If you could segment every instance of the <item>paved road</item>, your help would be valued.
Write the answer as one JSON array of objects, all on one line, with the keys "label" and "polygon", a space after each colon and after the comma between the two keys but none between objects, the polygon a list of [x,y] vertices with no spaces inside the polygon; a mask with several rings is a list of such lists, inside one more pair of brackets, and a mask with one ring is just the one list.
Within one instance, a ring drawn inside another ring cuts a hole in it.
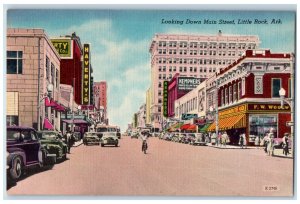
[{"label": "paved road", "polygon": [[149,138],[149,152],[145,156],[141,151],[141,141],[123,137],[120,142],[120,147],[80,146],[72,149],[68,160],[54,166],[51,170],[30,174],[8,190],[8,195],[105,195],[125,195],[133,196],[137,195],[178,196],[291,196],[293,191],[292,185],[293,181],[293,160],[289,159],[266,156],[262,150],[256,149],[218,149],[210,147],[200,147],[164,141],[157,138]]}]

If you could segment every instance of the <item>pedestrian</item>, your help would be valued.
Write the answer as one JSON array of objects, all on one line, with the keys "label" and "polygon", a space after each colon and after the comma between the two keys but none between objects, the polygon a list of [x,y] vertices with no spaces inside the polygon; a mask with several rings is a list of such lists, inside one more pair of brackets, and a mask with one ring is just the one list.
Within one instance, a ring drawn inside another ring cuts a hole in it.
[{"label": "pedestrian", "polygon": [[226,131],[224,131],[222,135],[221,141],[222,140],[221,144],[225,147],[226,147],[226,143],[229,141],[229,137]]},{"label": "pedestrian", "polygon": [[269,156],[273,156],[274,154],[274,134],[273,133],[269,133],[269,141],[267,145],[267,152]]},{"label": "pedestrian", "polygon": [[290,155],[289,151],[289,147],[288,138],[289,134],[288,133],[284,133],[284,137],[282,138],[283,146],[282,144],[283,148],[283,153],[286,157],[289,153]]},{"label": "pedestrian", "polygon": [[269,134],[267,133],[263,139],[262,142],[263,147],[264,145],[264,150],[266,154],[267,152],[267,147],[270,140]]},{"label": "pedestrian", "polygon": [[239,140],[239,144],[242,149],[244,148],[244,134],[242,134],[244,133],[240,134]]},{"label": "pedestrian", "polygon": [[219,146],[220,145],[221,147],[221,143],[222,133],[220,132],[218,133],[217,142],[217,146]]}]

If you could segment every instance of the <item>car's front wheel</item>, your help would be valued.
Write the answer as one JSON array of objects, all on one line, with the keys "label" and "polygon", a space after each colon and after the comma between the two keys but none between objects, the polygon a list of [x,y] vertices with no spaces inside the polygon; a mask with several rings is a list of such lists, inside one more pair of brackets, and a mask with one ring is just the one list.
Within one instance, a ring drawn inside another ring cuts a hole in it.
[{"label": "car's front wheel", "polygon": [[18,156],[14,158],[12,162],[12,166],[10,170],[10,177],[14,180],[19,180],[23,173],[23,161],[21,157],[19,156]]}]

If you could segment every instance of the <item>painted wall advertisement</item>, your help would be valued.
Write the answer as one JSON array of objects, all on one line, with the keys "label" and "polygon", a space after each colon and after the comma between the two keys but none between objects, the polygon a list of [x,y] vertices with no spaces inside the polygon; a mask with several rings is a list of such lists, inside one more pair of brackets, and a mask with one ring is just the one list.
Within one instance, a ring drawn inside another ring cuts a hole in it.
[{"label": "painted wall advertisement", "polygon": [[200,78],[188,77],[178,77],[178,90],[192,90],[198,86],[201,82],[201,79]]},{"label": "painted wall advertisement", "polygon": [[73,54],[72,49],[73,46],[72,41],[71,39],[51,39],[51,41],[53,45],[57,51],[61,58],[65,58],[65,59],[69,58],[73,58]]}]

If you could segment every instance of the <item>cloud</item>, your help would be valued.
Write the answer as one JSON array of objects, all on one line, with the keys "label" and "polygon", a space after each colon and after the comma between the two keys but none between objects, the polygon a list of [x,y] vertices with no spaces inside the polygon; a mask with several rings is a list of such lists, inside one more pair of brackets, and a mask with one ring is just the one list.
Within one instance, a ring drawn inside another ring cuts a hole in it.
[{"label": "cloud", "polygon": [[133,115],[145,101],[145,96],[147,88],[150,86],[150,61],[148,51],[151,39],[147,40],[133,40],[126,38],[123,36],[117,37],[118,28],[114,26],[111,20],[103,19],[105,20],[95,20],[87,21],[79,25],[70,27],[66,29],[55,31],[58,34],[70,34],[74,32],[80,37],[82,43],[91,43],[91,58],[93,69],[94,82],[105,80],[107,82],[108,90],[107,97],[109,123],[121,126],[122,130],[127,129],[127,124],[132,122]]}]

